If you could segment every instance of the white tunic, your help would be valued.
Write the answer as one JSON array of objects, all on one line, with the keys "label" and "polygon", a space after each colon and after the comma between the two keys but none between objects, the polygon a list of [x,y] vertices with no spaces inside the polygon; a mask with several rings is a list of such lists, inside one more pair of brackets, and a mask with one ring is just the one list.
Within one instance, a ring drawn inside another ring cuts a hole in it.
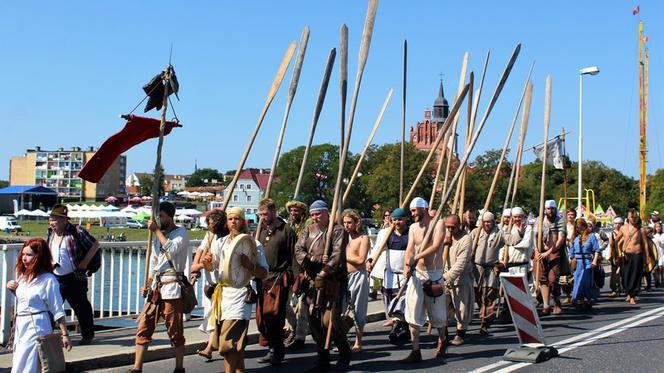
[{"label": "white tunic", "polygon": [[[222,293],[222,320],[250,320],[251,316],[252,306],[244,301],[248,291],[247,287],[237,288],[225,286]],[[230,244],[232,240],[229,235],[222,238],[222,244],[221,249],[218,255],[214,254],[214,262],[218,264],[220,278],[224,277],[222,265],[223,266],[225,256],[231,254],[230,248]],[[270,270],[265,257],[263,245],[257,240],[255,240],[257,247],[258,256],[256,265]]]},{"label": "white tunic", "polygon": [[[185,228],[178,226],[175,229],[165,235],[167,239],[166,244],[162,246],[156,234],[153,243],[153,248],[150,259],[150,266],[153,280],[152,285],[153,291],[156,286],[156,278],[159,273],[170,272],[173,270],[171,266],[168,262],[166,256],[162,251],[168,252],[175,267],[175,272],[184,272],[189,254],[189,239],[188,234]],[[181,294],[180,284],[177,281],[163,284],[160,291],[162,299],[169,300],[180,298]],[[161,275],[161,280],[164,282],[174,281],[177,277],[173,274]]]},{"label": "white tunic", "polygon": [[[210,235],[214,235],[214,236],[210,245],[210,252],[213,256],[218,254],[220,252],[223,239],[223,237],[219,237],[208,231],[206,235],[197,249],[197,250],[202,252],[206,249]],[[210,318],[212,315],[211,301],[207,297],[203,297],[204,314],[203,320],[198,329],[204,332],[209,332],[214,330],[214,324],[210,325]],[[219,273],[217,269],[213,267],[212,271],[203,270],[206,281],[208,285],[213,285],[218,283],[219,279]]]},{"label": "white tunic", "polygon": [[502,262],[504,255],[504,250],[508,248],[509,260],[507,264],[521,263],[519,266],[509,266],[508,270],[510,274],[516,274],[527,273],[530,259],[534,250],[533,230],[531,225],[526,225],[523,236],[519,235],[519,229],[515,224],[506,240],[507,244],[500,249],[499,257]]},{"label": "white tunic", "polygon": [[[386,255],[381,255],[375,263],[373,263],[372,270],[370,274],[371,277],[376,279],[383,280],[384,278],[384,273],[386,266]],[[382,228],[378,233],[375,240],[374,239],[374,244],[367,258],[373,258],[377,251],[379,247],[388,237],[389,228]],[[386,253],[388,247],[385,247],[383,253]]]},{"label": "white tunic", "polygon": [[60,294],[59,283],[52,273],[43,273],[29,283],[23,279],[19,279],[19,285],[16,291],[17,304],[16,309],[17,316],[12,359],[12,372],[20,373],[27,372],[38,372],[38,366],[39,362],[36,337],[50,335],[53,331],[51,321],[51,314],[55,321],[65,316],[63,301]]}]

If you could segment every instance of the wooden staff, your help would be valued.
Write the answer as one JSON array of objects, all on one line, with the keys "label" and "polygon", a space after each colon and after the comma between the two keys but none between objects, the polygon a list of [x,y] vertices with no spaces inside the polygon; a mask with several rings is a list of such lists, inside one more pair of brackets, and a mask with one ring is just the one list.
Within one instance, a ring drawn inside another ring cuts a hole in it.
[{"label": "wooden staff", "polygon": [[390,89],[387,96],[381,109],[378,117],[364,147],[356,165],[348,182],[342,198],[342,205],[345,204],[351,188],[359,172],[362,163],[367,151],[371,144],[377,130],[382,120],[385,111],[390,101],[393,91],[393,89]]},{"label": "wooden staff", "polygon": [[[151,220],[160,226],[159,215],[159,195],[161,175],[161,157],[164,139],[164,135],[168,102],[168,97],[170,93],[170,73],[172,66],[170,65],[165,69],[162,77],[165,82],[164,93],[162,104],[162,109],[160,122],[158,143],[156,155],[156,160],[154,174],[154,179],[152,187],[152,199]],[[152,230],[148,230],[148,237],[146,255],[146,262],[144,278],[144,287],[148,287],[150,282],[150,260],[152,251],[153,239],[154,234]]]},{"label": "wooden staff", "polygon": [[243,155],[233,178],[230,184],[226,189],[223,204],[221,209],[225,211],[227,207],[245,163],[257,135],[259,131],[265,116],[282,82],[287,69],[293,56],[295,50],[296,42],[292,41],[287,50],[282,60],[277,73],[270,89],[269,93],[258,121]]},{"label": "wooden staff", "polygon": [[[534,68],[535,62],[533,61],[525,84],[524,85],[524,89],[523,91],[513,119],[513,126],[516,121],[525,96],[528,88],[531,77],[532,72]],[[509,180],[504,203],[502,209],[503,212],[507,207],[508,200],[512,186],[515,173],[515,167],[512,167]],[[522,144],[522,140],[523,138],[522,133],[524,124],[523,121],[523,116],[521,125],[520,134],[517,147],[517,151],[515,155],[515,159],[518,153],[518,149]],[[503,224],[501,218],[500,227],[502,228]],[[526,121],[527,124],[527,118]]]},{"label": "wooden staff", "polygon": [[[467,162],[488,117],[494,105],[502,90],[520,51],[520,44],[517,44],[496,88],[483,117],[465,152],[464,156],[457,169],[448,189],[446,190],[434,217],[429,225],[432,229],[427,229],[426,233],[418,249],[418,253],[423,249],[427,247],[432,237],[436,225],[440,219],[442,214],[442,209],[449,199],[452,192],[452,189],[466,166]],[[396,300],[403,295],[407,284],[414,270],[412,265],[410,270],[405,276],[403,284],[395,298]],[[395,302],[387,314],[393,313]]]},{"label": "wooden staff", "polygon": [[[486,213],[488,210],[493,196],[503,162],[515,127],[519,111],[525,95],[528,95],[527,100],[529,104],[532,94],[532,89],[528,89],[529,85],[530,73],[524,87],[524,89],[519,101],[516,112],[511,125],[495,171],[490,188],[484,203],[482,212]],[[479,230],[478,233],[474,236],[471,248],[472,255],[474,257],[479,237]],[[481,215],[478,219],[482,219]]]},{"label": "wooden staff", "polygon": [[[343,207],[341,196],[343,173],[348,152],[349,144],[351,138],[355,112],[360,86],[368,55],[371,43],[377,8],[378,0],[369,0],[368,8],[363,31],[359,54],[358,68],[355,83],[350,109],[348,115],[347,128],[343,145],[343,151],[340,158],[331,212],[326,234],[325,247],[325,251],[328,258],[331,254],[332,248],[332,237],[334,225],[336,220],[341,218],[341,214],[336,211],[341,211]],[[336,306],[336,297],[332,302],[325,344],[325,348],[329,349],[332,327],[333,313]],[[344,90],[342,88],[342,96]]]},{"label": "wooden staff", "polygon": [[344,147],[345,137],[345,129],[347,96],[348,82],[348,28],[344,23],[340,30],[340,103],[341,107],[340,114],[340,135],[339,158],[341,160]]},{"label": "wooden staff", "polygon": [[[546,175],[546,169],[548,145],[548,133],[550,121],[551,99],[551,77],[549,74],[546,81],[546,89],[544,113],[544,143],[542,161],[542,169],[540,190],[539,213],[538,219],[537,242],[536,244],[538,253],[545,251],[542,239],[543,231],[544,209]],[[536,269],[536,280],[539,288],[539,282],[538,280],[542,265],[541,259],[538,259]]]},{"label": "wooden staff", "polygon": [[401,201],[403,197],[404,177],[405,153],[405,142],[406,114],[407,70],[407,40],[404,40],[403,49],[403,78],[402,101],[402,125],[400,153],[401,156],[400,161],[400,172],[399,201]]},{"label": "wooden staff", "polygon": [[[459,98],[454,103],[448,117],[445,121],[441,130],[438,131],[437,136],[426,158],[421,167],[419,172],[409,190],[407,194],[401,202],[400,208],[406,209],[408,205],[408,201],[412,198],[416,188],[427,168],[446,132],[450,129],[453,119],[465,99],[470,87],[467,83],[463,89]],[[375,255],[372,259],[375,264],[385,247],[387,240],[384,240],[378,247],[378,249]],[[389,237],[393,233],[395,226],[391,225],[387,233],[386,237]]]},{"label": "wooden staff", "polygon": [[[263,198],[269,198],[273,181],[276,173],[276,170],[285,132],[290,110],[297,90],[300,75],[310,33],[309,29],[306,25],[301,36],[298,52],[292,74],[286,106],[278,139],[271,167],[265,192]],[[262,219],[259,219],[255,235],[258,240],[262,229]]]},{"label": "wooden staff", "polygon": [[324,102],[336,55],[336,49],[332,48],[329,53],[327,63],[324,71],[323,78],[315,107],[307,144],[305,148],[304,154],[297,181],[294,194],[294,199],[299,196],[301,186],[308,158],[308,156],[313,140],[320,115]]},{"label": "wooden staff", "polygon": [[[515,174],[515,180],[513,192],[515,194],[518,186],[518,177],[521,151],[523,147],[523,142],[525,139],[526,131],[528,124],[530,112],[532,96],[533,86],[532,82],[528,82],[525,103],[524,110],[522,114],[521,126],[520,131],[519,147],[517,151],[517,158],[515,162],[515,167],[517,170]],[[509,263],[509,251],[504,249],[503,262],[505,263]],[[511,232],[513,222],[511,219],[508,228],[508,232]],[[513,200],[510,207],[511,209],[513,206]]]},{"label": "wooden staff", "polygon": [[[434,183],[429,203],[430,206],[432,206],[434,202],[438,187],[440,176],[442,169],[443,160],[445,159],[445,155],[448,154],[447,149],[450,134],[448,133],[445,137],[444,142],[444,147],[441,152],[434,180]],[[468,51],[464,55],[460,75],[457,93],[454,99],[456,102],[465,83],[465,78],[467,69],[468,61]],[[458,113],[454,120],[453,125],[453,129],[452,133],[456,133],[456,125],[459,119]],[[448,157],[448,164],[449,162],[449,155]],[[402,159],[403,161],[403,154]],[[400,198],[401,201],[401,195]]]},{"label": "wooden staff", "polygon": [[[474,72],[471,72],[469,78],[469,89],[467,107],[471,107],[472,105],[474,81]],[[445,179],[444,183],[443,194],[447,189],[449,173],[451,168],[452,150],[450,150],[447,166]],[[457,203],[460,191],[459,189],[459,185],[457,185],[456,193],[451,207],[451,211],[453,214],[456,213]],[[452,149],[456,149],[458,139],[457,138],[457,126],[454,126],[451,136],[454,136],[452,147]],[[468,110],[468,117],[470,117],[470,110]],[[465,147],[464,150],[465,153]]]}]

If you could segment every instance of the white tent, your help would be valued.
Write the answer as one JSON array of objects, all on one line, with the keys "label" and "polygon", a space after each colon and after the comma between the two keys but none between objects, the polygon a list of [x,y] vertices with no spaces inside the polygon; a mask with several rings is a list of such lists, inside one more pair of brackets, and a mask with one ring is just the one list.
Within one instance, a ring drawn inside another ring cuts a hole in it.
[{"label": "white tent", "polygon": [[198,216],[203,214],[204,213],[200,211],[195,209],[177,209],[175,213],[176,216],[183,216],[181,215],[190,216]]},{"label": "white tent", "polygon": [[191,217],[186,215],[178,215],[175,217],[175,221],[179,221],[186,222],[195,220]]},{"label": "white tent", "polygon": [[22,209],[20,210],[14,214],[17,218],[18,217],[32,216],[32,212],[28,210],[24,209]]},{"label": "white tent", "polygon": [[190,195],[190,192],[186,191],[180,191],[182,192],[178,192],[177,195],[180,196],[186,196]]},{"label": "white tent", "polygon": [[203,197],[207,197],[214,196],[214,193],[208,192],[204,192],[200,193],[200,196]]},{"label": "white tent", "polygon": [[51,215],[39,209],[37,209],[31,212],[31,216],[42,217],[48,217]]}]

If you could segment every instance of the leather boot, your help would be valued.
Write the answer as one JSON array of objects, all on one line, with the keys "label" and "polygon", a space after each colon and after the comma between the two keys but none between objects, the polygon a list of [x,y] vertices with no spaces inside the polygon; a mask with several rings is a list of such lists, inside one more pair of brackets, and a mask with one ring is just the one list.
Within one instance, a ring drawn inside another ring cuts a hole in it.
[{"label": "leather boot", "polygon": [[399,362],[404,364],[417,363],[422,361],[421,351],[419,350],[411,350],[410,354],[404,359],[400,360]]},{"label": "leather boot", "polygon": [[464,344],[464,340],[463,338],[465,335],[465,330],[459,330],[459,328],[456,332],[456,334],[453,340],[450,342],[452,345],[459,346]]},{"label": "leather boot", "polygon": [[330,364],[330,356],[329,351],[323,347],[318,347],[317,351],[317,355],[318,359],[317,365],[305,371],[311,373],[329,371],[331,367]]}]

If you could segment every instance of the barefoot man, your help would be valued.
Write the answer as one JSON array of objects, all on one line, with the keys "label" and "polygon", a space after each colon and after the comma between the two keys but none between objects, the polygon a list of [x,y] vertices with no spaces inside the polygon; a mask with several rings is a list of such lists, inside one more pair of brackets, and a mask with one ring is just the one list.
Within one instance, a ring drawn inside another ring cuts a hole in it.
[{"label": "barefoot man", "polygon": [[[433,328],[438,330],[439,337],[435,357],[440,358],[444,357],[447,342],[446,313],[444,292],[434,293],[424,290],[423,285],[429,280],[441,285],[441,290],[444,283],[442,271],[443,266],[442,253],[442,245],[445,233],[444,223],[442,219],[433,227],[429,227],[431,220],[428,210],[428,203],[420,197],[416,197],[411,201],[410,210],[415,222],[410,227],[404,265],[405,274],[414,269],[406,290],[406,308],[405,317],[409,325],[412,342],[412,350],[408,357],[400,361],[404,363],[415,363],[422,360],[419,342],[419,332],[426,320],[426,315]],[[428,228],[434,229],[432,243],[424,248],[419,248]]]},{"label": "barefoot man", "polygon": [[[620,229],[620,233],[616,237],[617,242],[622,238],[624,257],[622,267],[622,280],[625,291],[627,295],[626,300],[632,305],[636,304],[636,297],[639,293],[643,275],[644,259],[649,261],[650,251],[645,249],[645,244],[647,241],[646,233],[641,227],[641,220],[636,210],[632,208],[628,213],[628,224],[626,224]],[[645,251],[645,259],[643,254]]]},{"label": "barefoot man", "polygon": [[352,352],[357,353],[361,351],[363,330],[366,323],[369,291],[369,284],[368,273],[365,266],[370,245],[369,237],[364,231],[361,222],[361,218],[358,212],[352,209],[346,209],[342,215],[344,228],[348,235],[348,244],[346,248],[346,257],[348,276],[348,286],[350,294],[350,303],[354,308],[356,333],[356,337]]}]

